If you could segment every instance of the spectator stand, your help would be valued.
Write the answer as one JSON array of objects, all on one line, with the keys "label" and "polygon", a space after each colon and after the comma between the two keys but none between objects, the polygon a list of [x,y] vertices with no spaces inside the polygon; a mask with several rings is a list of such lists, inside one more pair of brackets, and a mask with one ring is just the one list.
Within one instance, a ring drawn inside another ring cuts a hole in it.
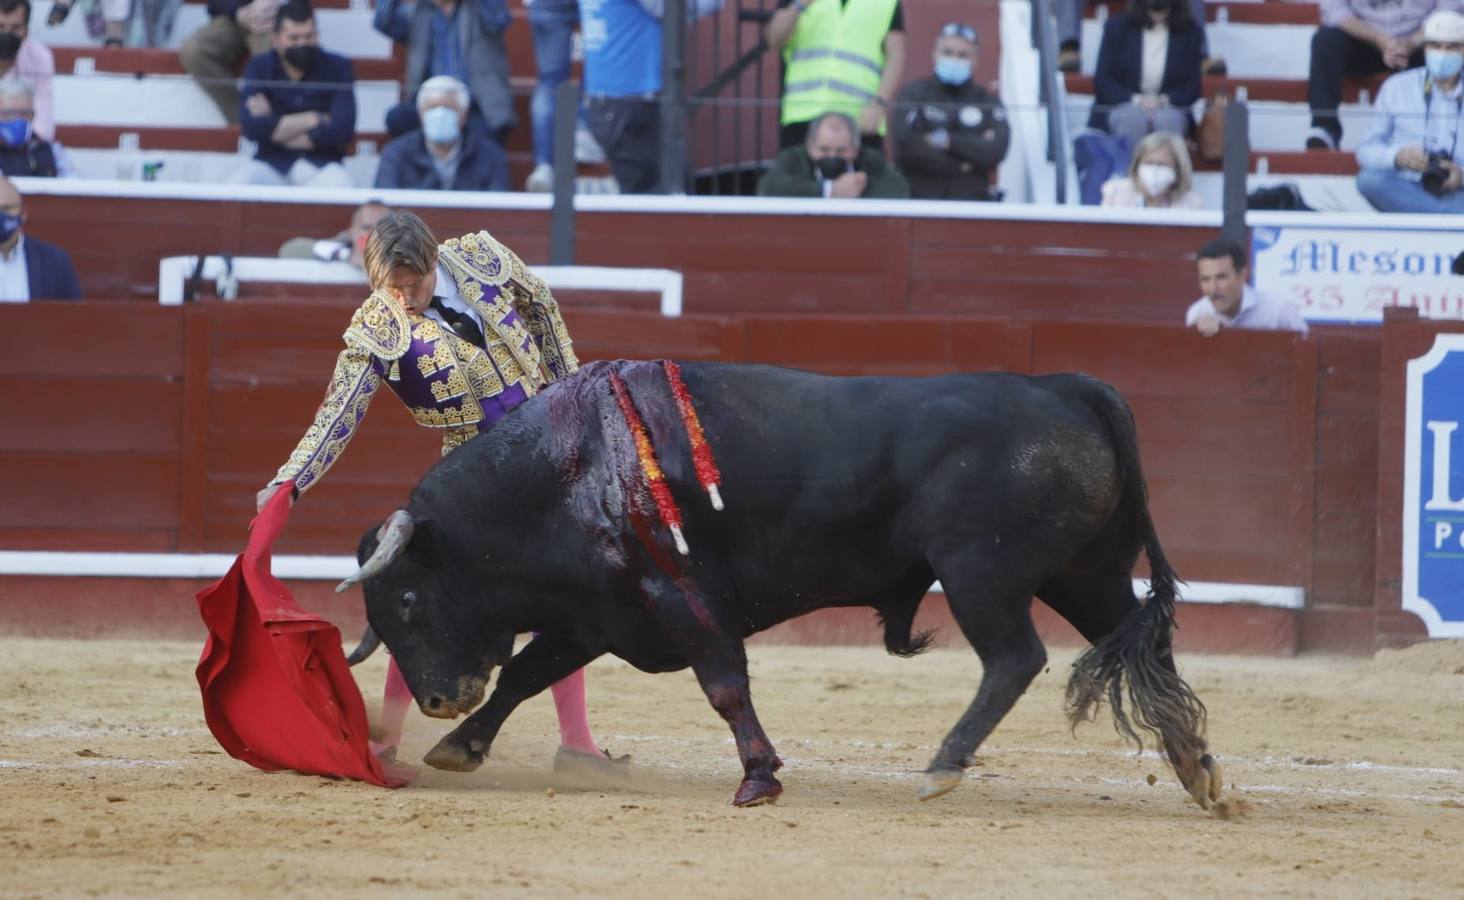
[{"label": "spectator stand", "polygon": [[[1310,40],[1319,25],[1319,8],[1315,3],[1284,0],[1233,0],[1207,3],[1207,32],[1212,54],[1225,58],[1229,75],[1204,77],[1205,98],[1244,96],[1250,118],[1249,190],[1285,181],[1298,185],[1309,205],[1321,211],[1373,211],[1355,188],[1354,178],[1358,170],[1354,152],[1368,130],[1370,104],[1384,77],[1347,82],[1340,114],[1345,132],[1340,151],[1306,151],[1303,144],[1311,121],[1306,99]],[[1082,72],[1066,76],[1068,122],[1076,129],[1085,124],[1092,102],[1092,79],[1106,16],[1124,9],[1119,3],[1091,6],[1081,32]],[[1215,166],[1196,160],[1195,186],[1211,208],[1221,207],[1221,177]]]},{"label": "spectator stand", "polygon": [[[37,0],[31,20],[31,36],[50,47],[56,59],[55,100],[59,141],[66,146],[82,178],[217,183],[253,154],[253,144],[241,139],[238,128],[227,124],[204,92],[185,73],[177,56],[178,46],[207,21],[205,4],[187,1],[179,9],[167,48],[102,48],[86,31],[85,16],[73,13],[57,28],[46,24],[52,0]],[[384,115],[400,98],[405,54],[372,26],[371,4],[357,0],[317,0],[314,5],[324,48],[351,58],[356,77],[357,139],[344,163],[358,184],[368,188],[374,179],[378,151],[386,140]],[[515,19],[507,34],[517,125],[507,143],[511,184],[520,185],[533,165],[529,108],[535,69],[530,28],[521,2],[510,5]],[[589,166],[581,168],[581,190],[603,190],[604,167]],[[577,75],[580,60],[576,51],[574,66]]]}]

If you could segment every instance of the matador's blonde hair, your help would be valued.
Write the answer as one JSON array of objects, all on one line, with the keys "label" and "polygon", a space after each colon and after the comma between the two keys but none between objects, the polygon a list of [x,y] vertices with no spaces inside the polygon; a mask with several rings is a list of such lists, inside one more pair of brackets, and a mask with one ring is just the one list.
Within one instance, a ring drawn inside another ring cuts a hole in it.
[{"label": "matador's blonde hair", "polygon": [[399,267],[424,276],[434,268],[438,255],[438,241],[422,219],[411,212],[393,211],[378,220],[364,248],[364,267],[373,290],[385,287],[392,272]]}]

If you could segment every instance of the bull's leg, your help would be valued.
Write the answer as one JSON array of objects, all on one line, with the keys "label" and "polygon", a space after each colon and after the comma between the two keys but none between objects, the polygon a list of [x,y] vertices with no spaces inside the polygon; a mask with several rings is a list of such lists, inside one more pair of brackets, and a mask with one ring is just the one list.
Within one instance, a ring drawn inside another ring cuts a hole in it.
[{"label": "bull's leg", "polygon": [[923,800],[940,796],[959,784],[977,749],[1009,711],[1046,663],[1046,652],[1037,635],[1030,614],[1030,592],[1008,580],[986,577],[969,567],[935,567],[948,597],[952,615],[982,661],[983,673],[976,697],[943,742],[928,768],[919,796]]},{"label": "bull's leg", "polygon": [[460,725],[440,740],[424,757],[424,762],[433,767],[453,771],[473,771],[481,765],[503,723],[519,704],[580,669],[599,655],[573,643],[540,634],[505,664],[487,701]]},{"label": "bull's leg", "polygon": [[[1118,631],[1131,614],[1140,609],[1129,571],[1121,568],[1107,573],[1067,574],[1054,578],[1039,590],[1038,595],[1048,605],[1067,620],[1090,644],[1096,644]],[[1223,779],[1220,765],[1208,751],[1203,736],[1191,734],[1161,733],[1160,738],[1172,767],[1184,787],[1198,805],[1205,809],[1220,799]],[[1166,646],[1159,655],[1158,665],[1176,681],[1180,678],[1170,649]],[[1096,685],[1092,689],[1105,692],[1107,685]]]},{"label": "bull's leg", "polygon": [[744,778],[731,801],[734,806],[754,806],[775,802],[783,790],[774,773],[782,765],[757,717],[751,701],[745,650],[740,640],[728,646],[693,658],[692,667],[709,702],[731,728],[744,770]]},{"label": "bull's leg", "polygon": [[690,664],[709,703],[731,727],[745,775],[731,803],[736,806],[754,806],[775,802],[783,788],[773,773],[782,765],[757,717],[751,701],[745,648],[739,636],[723,626],[703,598],[728,595],[724,589],[712,590],[717,577],[706,566],[696,579],[646,579],[640,588],[663,627]]}]

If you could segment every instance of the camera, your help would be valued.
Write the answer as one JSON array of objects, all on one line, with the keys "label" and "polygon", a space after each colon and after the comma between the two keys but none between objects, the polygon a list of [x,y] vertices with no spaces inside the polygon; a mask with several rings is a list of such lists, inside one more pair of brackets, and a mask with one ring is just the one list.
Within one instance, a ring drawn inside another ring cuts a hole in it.
[{"label": "camera", "polygon": [[1449,154],[1444,152],[1429,152],[1427,164],[1421,175],[1421,185],[1425,191],[1435,196],[1441,196],[1445,193],[1444,186],[1449,176],[1449,169],[1443,164],[1451,158]]}]

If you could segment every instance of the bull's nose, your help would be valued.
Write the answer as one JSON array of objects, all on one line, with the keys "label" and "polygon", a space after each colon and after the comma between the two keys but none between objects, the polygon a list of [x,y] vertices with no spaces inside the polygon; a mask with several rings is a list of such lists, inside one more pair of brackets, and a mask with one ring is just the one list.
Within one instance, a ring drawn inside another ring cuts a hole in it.
[{"label": "bull's nose", "polygon": [[428,707],[431,711],[436,712],[441,711],[447,703],[441,695],[432,695],[428,700]]}]

